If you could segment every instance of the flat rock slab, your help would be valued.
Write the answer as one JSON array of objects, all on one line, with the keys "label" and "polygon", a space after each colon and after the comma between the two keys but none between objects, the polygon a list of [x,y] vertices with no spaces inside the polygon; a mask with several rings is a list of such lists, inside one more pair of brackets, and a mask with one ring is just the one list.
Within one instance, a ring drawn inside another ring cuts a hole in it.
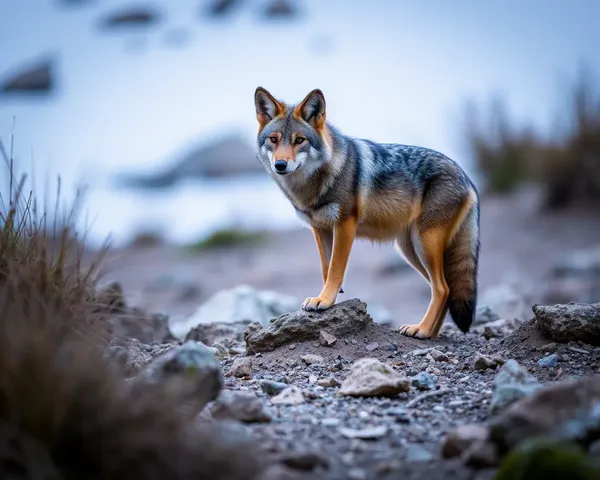
[{"label": "flat rock slab", "polygon": [[532,309],[534,313],[538,327],[544,334],[558,342],[581,341],[596,346],[600,346],[600,303],[591,304],[577,303],[570,303],[551,306],[534,305]]},{"label": "flat rock slab", "polygon": [[318,339],[321,331],[328,333],[337,337],[347,335],[361,330],[374,323],[373,319],[367,312],[367,304],[357,299],[352,299],[337,304],[326,310],[318,312],[301,310],[282,315],[272,320],[268,326],[264,327],[257,322],[250,324],[244,334],[247,350],[252,353],[271,351],[283,345],[300,341]]}]

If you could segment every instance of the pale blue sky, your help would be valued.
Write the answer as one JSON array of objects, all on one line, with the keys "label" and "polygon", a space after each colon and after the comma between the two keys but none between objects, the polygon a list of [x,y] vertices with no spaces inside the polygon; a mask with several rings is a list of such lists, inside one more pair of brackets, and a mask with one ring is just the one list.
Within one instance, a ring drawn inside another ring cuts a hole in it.
[{"label": "pale blue sky", "polygon": [[[600,3],[596,0],[532,0],[528,1],[404,0],[307,0],[298,2],[307,13],[299,20],[271,23],[262,21],[251,6],[260,7],[264,2],[252,1],[233,18],[220,22],[210,22],[198,16],[198,6],[204,2],[186,0],[155,2],[168,14],[164,22],[144,33],[130,34],[99,32],[95,23],[103,14],[124,3],[120,0],[99,0],[84,8],[60,9],[53,0],[1,0],[0,5],[0,76],[43,55],[57,55],[59,95],[48,99],[0,98],[0,137],[6,141],[12,130],[12,118],[16,116],[16,151],[22,160],[34,158],[36,166],[50,172],[60,171],[69,183],[83,175],[89,180],[102,179],[104,174],[160,165],[189,145],[237,129],[252,143],[256,129],[253,100],[254,89],[261,84],[283,100],[296,101],[317,86],[324,91],[328,106],[328,118],[346,133],[375,140],[425,144],[464,161],[459,122],[464,99],[473,96],[484,101],[491,92],[500,91],[508,95],[511,111],[520,119],[532,119],[545,126],[556,111],[561,82],[574,75],[579,60],[586,59],[600,74],[599,33]],[[172,28],[187,29],[191,41],[179,49],[167,46],[163,35]],[[330,38],[331,48],[321,53],[312,48],[316,38]],[[145,44],[139,53],[129,52],[126,47],[133,39]]]}]

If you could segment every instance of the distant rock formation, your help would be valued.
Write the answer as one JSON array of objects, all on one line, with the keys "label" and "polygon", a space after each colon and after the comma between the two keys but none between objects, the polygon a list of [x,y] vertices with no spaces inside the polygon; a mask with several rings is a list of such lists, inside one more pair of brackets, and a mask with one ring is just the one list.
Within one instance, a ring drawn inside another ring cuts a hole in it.
[{"label": "distant rock formation", "polygon": [[104,30],[110,30],[133,27],[149,27],[158,23],[161,18],[161,13],[156,9],[149,7],[138,6],[134,7],[128,7],[118,11],[116,11],[107,15],[100,20],[100,28]]},{"label": "distant rock formation", "polygon": [[190,150],[170,166],[161,172],[154,174],[127,174],[119,175],[117,182],[120,186],[140,188],[163,188],[168,187],[185,178],[218,178],[234,176],[240,174],[259,173],[264,170],[256,158],[255,151],[246,141],[235,135],[230,135],[212,143]]},{"label": "distant rock formation", "polygon": [[41,92],[46,93],[51,91],[54,87],[54,63],[53,59],[46,58],[35,63],[28,67],[24,67],[16,71],[16,73],[7,76],[6,80],[0,83],[0,93],[13,93],[22,92],[39,93]]}]

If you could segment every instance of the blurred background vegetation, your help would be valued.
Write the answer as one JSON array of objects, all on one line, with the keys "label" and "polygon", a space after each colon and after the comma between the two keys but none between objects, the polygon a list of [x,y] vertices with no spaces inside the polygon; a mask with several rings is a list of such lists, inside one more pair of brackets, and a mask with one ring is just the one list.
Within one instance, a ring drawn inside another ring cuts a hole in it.
[{"label": "blurred background vegetation", "polygon": [[600,201],[600,97],[598,87],[598,78],[588,65],[582,65],[575,77],[563,92],[563,100],[556,108],[556,125],[550,131],[544,132],[531,125],[520,126],[508,116],[503,98],[495,98],[485,110],[485,119],[481,119],[481,111],[473,104],[469,105],[467,112],[467,141],[484,182],[484,192],[498,194],[508,194],[524,184],[533,183],[543,191],[543,207],[550,210],[568,207],[598,208]]}]

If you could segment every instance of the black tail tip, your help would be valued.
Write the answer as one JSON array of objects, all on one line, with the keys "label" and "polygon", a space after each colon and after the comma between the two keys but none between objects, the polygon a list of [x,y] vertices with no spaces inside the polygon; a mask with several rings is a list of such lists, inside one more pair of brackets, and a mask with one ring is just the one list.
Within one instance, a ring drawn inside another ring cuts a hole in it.
[{"label": "black tail tip", "polygon": [[448,304],[449,312],[456,326],[465,334],[469,332],[475,316],[476,310],[476,297],[468,300],[459,299],[450,299]]}]

